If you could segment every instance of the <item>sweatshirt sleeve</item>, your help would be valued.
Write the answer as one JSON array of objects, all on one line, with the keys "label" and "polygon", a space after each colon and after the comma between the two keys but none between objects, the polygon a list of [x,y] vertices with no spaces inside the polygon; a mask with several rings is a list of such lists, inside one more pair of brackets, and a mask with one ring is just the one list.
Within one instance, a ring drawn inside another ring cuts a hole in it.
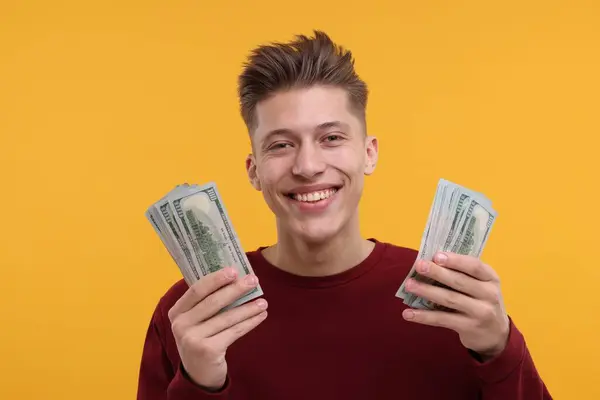
[{"label": "sweatshirt sleeve", "polygon": [[210,392],[195,384],[188,376],[180,361],[177,368],[173,368],[173,364],[169,358],[164,332],[167,327],[159,305],[155,311],[150,322],[146,335],[139,372],[137,400],[229,400],[229,391],[231,384],[228,376],[225,386],[219,392]]},{"label": "sweatshirt sleeve", "polygon": [[507,346],[502,353],[493,359],[484,362],[474,361],[476,370],[481,382],[481,400],[553,400],[535,366],[522,334],[515,325],[512,319],[510,319],[510,328]]}]

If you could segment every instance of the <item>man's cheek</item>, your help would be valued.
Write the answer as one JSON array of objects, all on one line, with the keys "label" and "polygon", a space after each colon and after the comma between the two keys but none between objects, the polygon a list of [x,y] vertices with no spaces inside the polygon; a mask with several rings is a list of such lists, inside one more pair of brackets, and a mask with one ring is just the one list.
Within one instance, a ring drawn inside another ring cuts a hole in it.
[{"label": "man's cheek", "polygon": [[328,159],[328,164],[342,171],[347,172],[354,171],[358,169],[362,168],[362,164],[363,160],[362,153],[358,152],[354,149],[349,147],[340,147],[335,150],[337,151],[332,151]]},{"label": "man's cheek", "polygon": [[261,177],[261,182],[262,190],[265,194],[266,195],[270,197],[274,197],[277,193],[277,182],[275,178],[274,180],[274,176],[266,175]]},{"label": "man's cheek", "polygon": [[263,188],[269,185],[272,180],[272,178],[270,175],[270,170],[268,165],[267,165],[262,164],[258,169],[257,167],[257,176],[260,181]]}]

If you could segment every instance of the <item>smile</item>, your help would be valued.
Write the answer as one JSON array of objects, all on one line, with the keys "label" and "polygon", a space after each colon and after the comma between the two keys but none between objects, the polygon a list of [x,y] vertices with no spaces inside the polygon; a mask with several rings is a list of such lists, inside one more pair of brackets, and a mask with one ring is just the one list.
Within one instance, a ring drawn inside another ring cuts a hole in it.
[{"label": "smile", "polygon": [[308,203],[316,203],[329,198],[333,196],[339,189],[338,187],[332,187],[330,188],[302,193],[290,193],[286,196],[299,202]]}]

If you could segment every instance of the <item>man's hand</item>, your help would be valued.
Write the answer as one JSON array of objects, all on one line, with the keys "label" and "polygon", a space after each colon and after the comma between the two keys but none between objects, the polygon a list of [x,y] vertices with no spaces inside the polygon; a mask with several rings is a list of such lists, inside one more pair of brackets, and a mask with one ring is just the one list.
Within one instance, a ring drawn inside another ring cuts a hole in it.
[{"label": "man's hand", "polygon": [[509,332],[509,320],[502,299],[499,277],[493,269],[477,258],[445,252],[436,254],[433,262],[421,260],[417,266],[417,272],[456,290],[457,292],[410,279],[405,286],[407,291],[445,307],[456,310],[456,312],[408,309],[403,312],[404,319],[428,325],[448,328],[457,332],[463,345],[487,359],[493,358],[505,349]]},{"label": "man's hand", "polygon": [[210,390],[218,390],[226,383],[227,367],[225,359],[226,350],[235,341],[261,323],[267,317],[267,302],[261,298],[218,314],[221,309],[229,305],[256,286],[258,281],[255,275],[248,275],[236,281],[236,269],[226,268],[205,276],[188,289],[169,311],[168,315],[181,360],[186,372],[195,383]]}]

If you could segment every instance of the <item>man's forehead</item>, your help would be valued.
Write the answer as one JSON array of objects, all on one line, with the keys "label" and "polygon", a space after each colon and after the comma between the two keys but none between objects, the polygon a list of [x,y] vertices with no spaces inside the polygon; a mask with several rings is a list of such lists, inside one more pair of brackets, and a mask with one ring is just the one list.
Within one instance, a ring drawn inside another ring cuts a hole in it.
[{"label": "man's forehead", "polygon": [[293,132],[312,132],[319,129],[338,128],[350,128],[356,118],[350,112],[346,92],[340,89],[332,88],[323,89],[319,88],[296,90],[279,93],[256,105],[256,128],[255,135],[260,136],[268,135],[275,131],[280,132],[288,131]]}]

